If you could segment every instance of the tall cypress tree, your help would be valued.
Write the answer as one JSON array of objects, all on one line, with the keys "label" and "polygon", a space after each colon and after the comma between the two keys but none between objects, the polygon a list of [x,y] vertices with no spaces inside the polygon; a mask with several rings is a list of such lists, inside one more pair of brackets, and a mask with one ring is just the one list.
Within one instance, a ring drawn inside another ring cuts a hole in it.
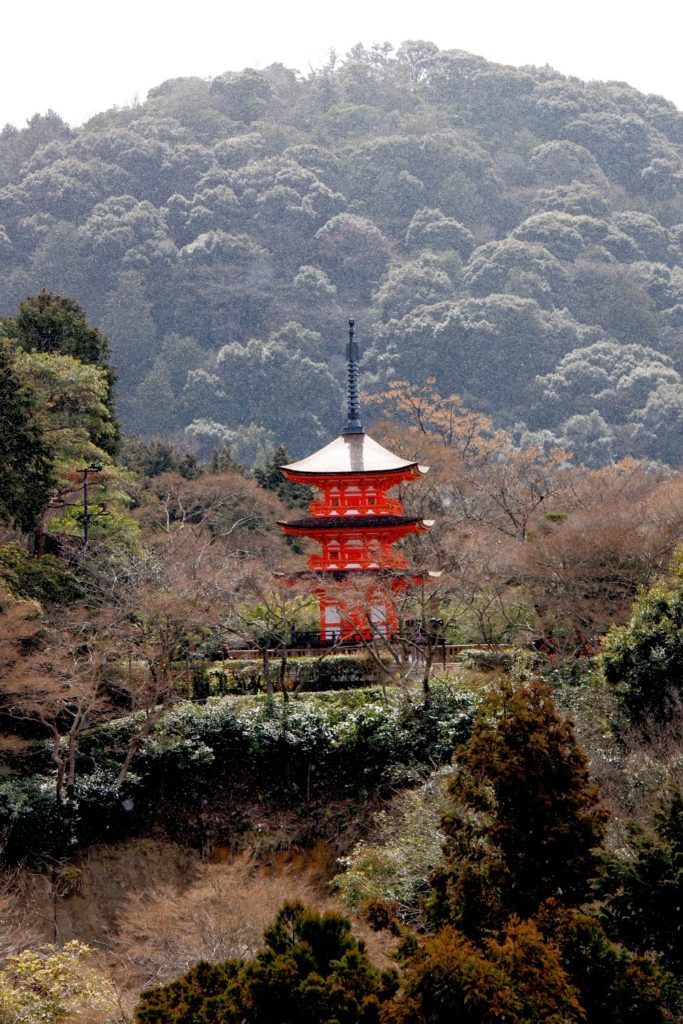
[{"label": "tall cypress tree", "polygon": [[0,432],[0,521],[27,532],[34,528],[43,509],[47,506],[54,479],[52,451],[34,417],[33,395],[16,371],[14,353],[10,342],[0,338],[0,408],[2,412],[2,428]]},{"label": "tall cypress tree", "polygon": [[559,897],[566,905],[575,905],[587,896],[589,880],[597,871],[596,851],[603,841],[607,812],[600,806],[597,787],[591,782],[586,759],[578,745],[572,724],[558,715],[550,687],[536,682],[517,687],[505,680],[485,702],[468,744],[456,752],[457,771],[451,783],[452,806],[443,823],[447,835],[446,866],[436,874],[433,904],[437,921],[455,923],[472,936],[490,929],[495,931],[509,914],[531,915],[548,898]]}]

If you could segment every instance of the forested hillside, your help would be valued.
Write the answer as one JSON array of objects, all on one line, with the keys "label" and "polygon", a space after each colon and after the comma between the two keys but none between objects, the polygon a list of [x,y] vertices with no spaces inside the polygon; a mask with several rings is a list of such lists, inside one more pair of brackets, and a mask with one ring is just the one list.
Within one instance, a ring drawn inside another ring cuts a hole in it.
[{"label": "forested hillside", "polygon": [[[281,66],[163,83],[137,108],[104,112],[76,131],[52,113],[0,138],[0,1024],[282,1024],[494,1024],[673,1024],[683,1021],[683,471],[683,113],[622,83],[582,83],[545,68],[510,69],[423,42],[355,50],[303,78]],[[310,488],[284,480],[278,467],[340,432],[346,317],[355,315],[363,350],[364,420],[390,450],[431,468],[405,490],[407,522],[434,520],[434,529],[400,541],[405,570],[356,572],[356,561],[318,581],[305,568],[311,542],[284,536],[276,524],[309,507]],[[343,608],[366,607],[369,625],[349,644],[319,645],[318,585]],[[376,627],[370,597],[381,592],[392,626]]]},{"label": "forested hillside", "polygon": [[343,326],[347,314],[355,315],[365,348],[366,385],[381,388],[394,378],[419,383],[436,374],[441,394],[455,393],[523,440],[535,437],[573,450],[576,459],[597,466],[629,454],[678,464],[683,416],[683,114],[661,97],[642,95],[624,83],[585,83],[545,68],[510,68],[423,42],[361,48],[302,77],[282,66],[163,82],[137,107],[104,112],[76,131],[54,114],[34,117],[22,132],[7,126],[0,137],[0,314],[14,315],[21,300],[43,288],[75,298],[112,341],[123,429],[143,434],[188,432],[207,452],[221,439],[248,465],[279,441],[300,454],[338,430]]}]

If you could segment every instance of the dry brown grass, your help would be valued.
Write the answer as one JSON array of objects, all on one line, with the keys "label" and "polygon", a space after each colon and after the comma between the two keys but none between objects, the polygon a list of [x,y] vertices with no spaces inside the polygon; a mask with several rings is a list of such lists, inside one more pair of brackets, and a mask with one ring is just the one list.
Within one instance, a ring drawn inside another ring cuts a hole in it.
[{"label": "dry brown grass", "polygon": [[[316,909],[343,908],[329,893],[329,880],[338,868],[332,848],[322,841],[307,849],[276,849],[261,839],[257,848],[234,852],[228,847],[216,847],[208,860],[202,861],[192,852],[172,844],[146,840],[88,851],[79,864],[49,875],[25,872],[8,881],[6,891],[0,893],[0,952],[7,956],[18,949],[48,941],[64,942],[77,937],[97,950],[96,965],[114,982],[121,1001],[121,1020],[129,1019],[141,989],[175,979],[199,959],[217,961],[232,957],[251,957],[262,944],[263,932],[285,900],[298,899]],[[356,930],[367,943],[372,958],[386,967],[386,940],[360,923]]]},{"label": "dry brown grass", "polygon": [[137,989],[164,982],[181,974],[199,959],[214,961],[235,957],[252,957],[261,944],[264,929],[272,920],[279,906],[287,899],[299,899],[308,904],[319,906],[329,903],[326,883],[321,875],[320,862],[330,858],[315,849],[306,854],[279,854],[268,864],[258,864],[248,851],[223,858],[221,850],[214,861],[198,865],[191,885],[184,889],[171,885],[164,885],[131,895],[117,916],[117,932],[111,952],[116,963],[115,974]]},{"label": "dry brown grass", "polygon": [[39,944],[45,937],[43,924],[38,916],[31,912],[31,906],[27,904],[22,875],[14,872],[6,874],[0,881],[0,965],[9,957],[27,947]]}]

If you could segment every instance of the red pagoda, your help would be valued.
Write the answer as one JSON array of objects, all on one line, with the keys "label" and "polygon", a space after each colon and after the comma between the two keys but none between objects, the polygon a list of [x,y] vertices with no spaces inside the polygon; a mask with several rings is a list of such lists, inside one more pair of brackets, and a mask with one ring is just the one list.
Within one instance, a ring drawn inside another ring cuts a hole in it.
[{"label": "red pagoda", "polygon": [[315,577],[314,589],[320,603],[320,640],[350,640],[397,633],[398,623],[392,593],[422,580],[407,571],[409,562],[393,546],[406,535],[430,529],[434,522],[405,515],[401,501],[388,493],[400,483],[422,477],[429,469],[395,455],[366,434],[361,424],[358,380],[359,366],[359,349],[354,337],[354,321],[349,319],[348,366],[348,420],[340,436],[324,447],[300,461],[280,467],[289,480],[315,487],[320,493],[310,505],[307,518],[277,523],[288,535],[309,537],[320,544],[321,551],[308,557],[308,574]]}]

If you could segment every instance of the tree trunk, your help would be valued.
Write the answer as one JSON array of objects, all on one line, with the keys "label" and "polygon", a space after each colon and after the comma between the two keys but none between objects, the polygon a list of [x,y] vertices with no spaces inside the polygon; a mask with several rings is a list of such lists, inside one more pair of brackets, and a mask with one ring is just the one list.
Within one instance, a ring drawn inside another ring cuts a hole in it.
[{"label": "tree trunk", "polygon": [[74,793],[75,783],[76,761],[78,750],[78,744],[80,735],[85,725],[87,716],[87,711],[79,709],[74,718],[68,734],[67,749],[67,763],[66,788],[67,796],[72,797]]},{"label": "tree trunk", "polygon": [[426,644],[424,650],[424,662],[422,683],[422,687],[425,699],[428,699],[430,692],[430,681],[431,673],[435,652],[435,648],[432,635],[428,635]]},{"label": "tree trunk", "polygon": [[64,789],[65,766],[64,759],[61,750],[61,736],[55,725],[51,723],[41,714],[39,717],[42,725],[49,730],[52,736],[52,742],[51,759],[56,766],[55,796],[58,803],[62,802],[63,787]]},{"label": "tree trunk", "polygon": [[268,698],[271,698],[273,693],[272,677],[270,667],[269,650],[267,644],[263,649],[262,653],[264,678],[266,683],[266,693]]},{"label": "tree trunk", "polygon": [[39,557],[44,554],[45,542],[45,528],[47,509],[44,509],[40,514],[33,538],[32,552],[35,557]]},{"label": "tree trunk", "polygon": [[288,660],[287,647],[283,646],[281,649],[280,683],[284,701],[287,701],[288,697],[287,686],[287,670]]}]

